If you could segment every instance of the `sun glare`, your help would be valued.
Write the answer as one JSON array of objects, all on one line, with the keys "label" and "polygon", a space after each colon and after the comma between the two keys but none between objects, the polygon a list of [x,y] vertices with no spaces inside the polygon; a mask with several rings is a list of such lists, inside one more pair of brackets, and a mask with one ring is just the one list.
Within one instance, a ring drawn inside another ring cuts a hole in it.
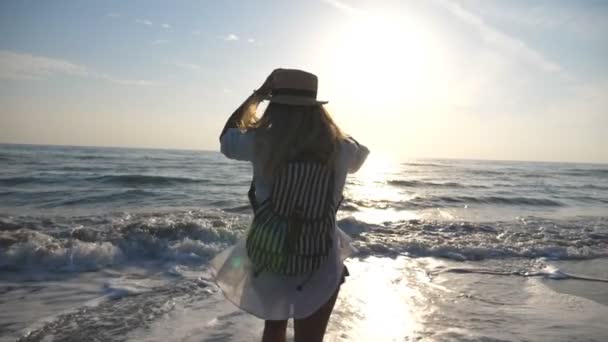
[{"label": "sun glare", "polygon": [[414,267],[408,259],[402,258],[388,260],[370,257],[362,261],[352,261],[348,263],[348,267],[352,272],[352,277],[361,277],[353,281],[348,281],[342,289],[335,315],[340,318],[335,324],[340,328],[340,336],[334,340],[380,341],[409,341],[421,327],[421,314],[415,310],[426,304],[428,300],[420,288],[420,284],[428,284],[428,279],[416,279],[419,268]]},{"label": "sun glare", "polygon": [[328,38],[329,45],[324,54],[326,69],[324,73],[330,81],[334,80],[339,83],[331,92],[337,96],[345,97],[357,103],[358,106],[383,106],[387,109],[394,109],[400,104],[406,103],[410,106],[429,100],[431,84],[437,79],[438,65],[438,53],[431,33],[419,18],[411,17],[399,17],[384,13],[362,13],[354,16],[351,21]]},{"label": "sun glare", "polygon": [[358,172],[352,176],[351,183],[345,191],[346,198],[360,199],[358,204],[361,209],[351,215],[358,219],[366,222],[377,223],[388,221],[394,221],[412,219],[418,218],[417,214],[412,211],[404,210],[396,210],[391,207],[391,203],[407,201],[411,200],[416,194],[409,194],[398,191],[386,183],[397,177],[401,169],[399,163],[387,156],[372,154]]},{"label": "sun glare", "polygon": [[371,153],[366,161],[356,175],[356,178],[363,183],[368,184],[374,182],[384,182],[387,177],[392,173],[398,172],[398,162],[389,156],[376,153]]},{"label": "sun glare", "polygon": [[417,144],[428,144],[429,127],[433,127],[441,117],[450,95],[449,84],[453,70],[449,48],[441,40],[441,34],[428,19],[414,12],[370,10],[355,13],[346,18],[341,18],[324,30],[320,53],[315,54],[315,68],[321,76],[321,97],[330,99],[330,108],[347,131],[356,132],[363,142],[374,146],[374,151],[386,151],[402,159],[418,155]]}]

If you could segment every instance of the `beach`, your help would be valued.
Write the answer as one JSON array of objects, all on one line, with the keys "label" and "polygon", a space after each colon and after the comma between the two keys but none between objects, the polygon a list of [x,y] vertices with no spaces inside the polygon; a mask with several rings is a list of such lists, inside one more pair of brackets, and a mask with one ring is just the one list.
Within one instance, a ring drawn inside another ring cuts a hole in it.
[{"label": "beach", "polygon": [[[352,237],[358,253],[347,262],[350,274],[342,288],[328,330],[326,341],[603,341],[608,339],[608,165],[435,159],[396,161],[370,159],[361,172],[348,177],[337,224]],[[209,260],[245,235],[251,215],[246,195],[251,175],[251,165],[227,160],[217,152],[15,145],[0,145],[0,248],[0,341],[259,341],[264,322],[241,311],[222,298],[208,267]]]}]

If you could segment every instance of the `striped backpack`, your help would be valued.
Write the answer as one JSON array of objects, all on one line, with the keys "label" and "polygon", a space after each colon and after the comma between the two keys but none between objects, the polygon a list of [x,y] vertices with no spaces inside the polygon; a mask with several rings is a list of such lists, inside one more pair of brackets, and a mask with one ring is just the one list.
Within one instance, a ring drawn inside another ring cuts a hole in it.
[{"label": "striped backpack", "polygon": [[271,196],[258,204],[255,197],[255,188],[253,180],[249,192],[249,199],[254,211],[254,217],[246,241],[247,255],[254,265],[255,275],[262,271],[268,271],[276,274],[290,276],[310,274],[320,267],[322,263],[328,259],[329,252],[332,248],[335,223],[335,216],[338,204],[334,203],[334,172],[324,164],[317,162],[289,162],[278,172],[273,184]]}]

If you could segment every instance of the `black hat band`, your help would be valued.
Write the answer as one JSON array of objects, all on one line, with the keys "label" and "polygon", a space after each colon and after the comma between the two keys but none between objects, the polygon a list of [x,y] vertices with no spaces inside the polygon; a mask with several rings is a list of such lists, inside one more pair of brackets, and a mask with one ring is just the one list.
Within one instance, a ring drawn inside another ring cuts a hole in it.
[{"label": "black hat band", "polygon": [[316,99],[317,91],[313,90],[300,89],[290,88],[281,88],[277,89],[272,90],[272,96],[283,95],[297,96],[304,97],[309,97],[315,99]]}]

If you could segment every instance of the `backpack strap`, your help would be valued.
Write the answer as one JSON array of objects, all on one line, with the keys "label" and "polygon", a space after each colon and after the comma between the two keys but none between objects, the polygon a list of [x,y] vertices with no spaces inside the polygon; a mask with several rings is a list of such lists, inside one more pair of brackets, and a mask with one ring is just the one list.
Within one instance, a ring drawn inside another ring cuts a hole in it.
[{"label": "backpack strap", "polygon": [[335,176],[334,171],[335,170],[329,169],[329,182],[327,190],[327,197],[330,202],[328,202],[328,204],[333,202],[334,186],[334,180]]},{"label": "backpack strap", "polygon": [[255,196],[255,179],[252,178],[252,180],[250,184],[250,187],[248,191],[248,198],[254,212],[254,215],[259,205]]},{"label": "backpack strap", "polygon": [[344,199],[344,196],[342,195],[341,194],[340,198],[337,203],[335,209],[336,214],[338,211],[340,206]]}]

